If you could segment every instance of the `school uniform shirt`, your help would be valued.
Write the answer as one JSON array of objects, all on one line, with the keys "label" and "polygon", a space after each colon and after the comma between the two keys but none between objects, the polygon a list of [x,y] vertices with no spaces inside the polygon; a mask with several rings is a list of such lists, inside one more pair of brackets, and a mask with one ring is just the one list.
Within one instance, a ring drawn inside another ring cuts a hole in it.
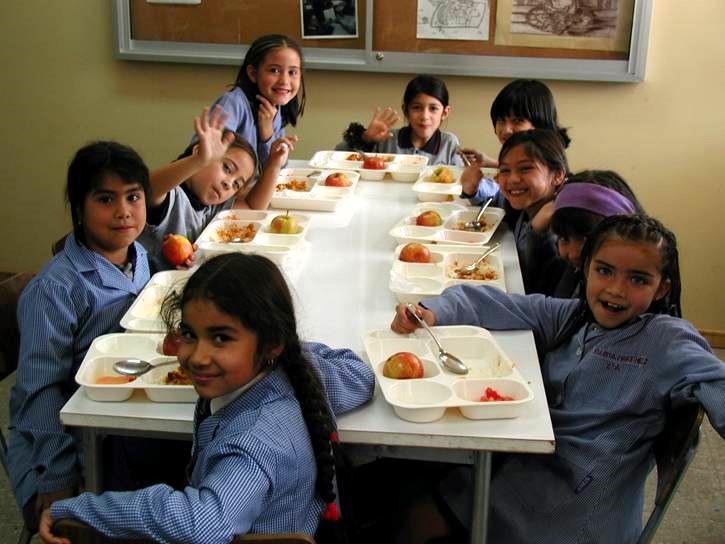
[{"label": "school uniform shirt", "polygon": [[[513,227],[514,238],[525,290],[526,294],[537,293],[552,295],[566,267],[566,263],[558,257],[556,245],[556,237],[549,231],[537,232],[532,228],[528,214],[524,211],[519,213]],[[507,211],[507,215],[516,211]]]},{"label": "school uniform shirt", "polygon": [[[366,151],[377,153],[387,153],[425,156],[429,158],[428,165],[435,165],[441,164],[463,166],[463,161],[457,151],[460,146],[457,136],[453,133],[437,130],[424,146],[419,149],[412,144],[411,131],[409,125],[401,128],[392,129],[392,137],[371,146]],[[350,150],[347,142],[343,141],[336,146],[336,150]]]},{"label": "school uniform shirt", "polygon": [[[712,354],[707,343],[687,321],[662,314],[644,314],[615,329],[603,329],[595,323],[587,323],[568,340],[548,352],[548,346],[555,346],[567,321],[581,301],[504,293],[495,288],[458,286],[446,290],[441,296],[421,302],[435,313],[436,325],[469,324],[495,330],[532,329],[538,345],[546,352],[541,369],[556,441],[554,455],[510,455],[491,482],[490,542],[516,543],[634,543],[641,530],[645,479],[654,462],[652,448],[654,439],[662,432],[668,412],[682,405],[700,402],[717,432],[725,437],[725,365]],[[468,516],[459,495],[467,496],[470,505],[470,478],[456,490],[448,488],[445,497],[465,524]]]},{"label": "school uniform shirt", "polygon": [[[256,151],[260,167],[266,164],[270,154],[272,142],[285,135],[282,120],[282,113],[278,112],[273,121],[273,134],[268,141],[260,141],[257,126],[257,118],[247,97],[240,87],[236,87],[218,98],[212,106],[212,110],[218,104],[226,114],[225,127],[244,137]],[[198,140],[195,135],[192,139],[192,144]]]},{"label": "school uniform shirt", "polygon": [[165,234],[180,234],[186,237],[193,243],[197,239],[204,229],[218,213],[231,208],[234,203],[234,196],[221,204],[213,205],[203,205],[195,195],[182,184],[173,188],[168,194],[164,202],[158,207],[149,211],[146,225],[138,240],[144,247],[148,253],[154,271],[168,270],[174,268],[162,257],[161,248]]},{"label": "school uniform shirt", "polygon": [[[166,485],[157,485],[133,492],[108,492],[98,496],[88,493],[52,504],[51,514],[54,519],[69,517],[79,519],[108,535],[125,538],[149,538],[159,542],[192,542],[202,544],[228,543],[237,534],[247,533],[298,532],[314,534],[324,507],[315,490],[316,463],[306,425],[293,389],[283,369],[276,369],[260,379],[239,395],[206,417],[202,418],[204,399],[197,402],[189,486],[179,492]],[[374,377],[370,368],[349,350],[333,350],[321,344],[306,344],[305,351],[322,376],[331,371],[337,378],[325,381],[327,395],[338,410],[346,411],[370,399],[374,388]],[[337,373],[342,368],[349,369],[346,373]]]},{"label": "school uniform shirt", "polygon": [[35,493],[48,493],[75,487],[80,481],[79,441],[60,422],[59,411],[78,387],[73,378],[94,338],[100,335],[120,330],[119,321],[150,277],[146,252],[140,244],[134,243],[129,250],[133,265],[132,279],[104,257],[77,243],[75,236],[71,234],[66,238],[64,247],[23,290],[18,304],[18,317],[20,333],[20,349],[16,380],[10,395],[10,433],[8,456],[10,479],[18,505],[22,508]]}]

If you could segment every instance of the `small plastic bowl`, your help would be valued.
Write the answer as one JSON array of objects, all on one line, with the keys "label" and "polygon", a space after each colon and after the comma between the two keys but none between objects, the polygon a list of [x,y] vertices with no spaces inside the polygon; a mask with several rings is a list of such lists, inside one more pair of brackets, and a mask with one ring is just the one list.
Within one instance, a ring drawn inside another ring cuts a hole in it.
[{"label": "small plastic bowl", "polygon": [[367,180],[378,181],[383,180],[385,176],[387,169],[369,169],[361,168],[359,169],[361,179]]},{"label": "small plastic bowl", "polygon": [[441,233],[441,238],[443,242],[448,242],[468,244],[485,244],[490,238],[490,234],[485,233],[457,230],[452,230],[444,229]]},{"label": "small plastic bowl", "polygon": [[[463,416],[470,419],[495,419],[516,417],[520,414],[523,404],[531,400],[531,396],[524,384],[518,381],[509,379],[464,379],[456,381],[453,385],[453,391],[457,397],[472,404],[461,405],[459,408]],[[513,400],[501,401],[480,401],[487,387],[491,387],[500,395],[513,397]]]},{"label": "small plastic bowl", "polygon": [[413,182],[417,181],[421,174],[421,169],[413,166],[397,164],[389,164],[388,169],[394,181],[405,182]]}]

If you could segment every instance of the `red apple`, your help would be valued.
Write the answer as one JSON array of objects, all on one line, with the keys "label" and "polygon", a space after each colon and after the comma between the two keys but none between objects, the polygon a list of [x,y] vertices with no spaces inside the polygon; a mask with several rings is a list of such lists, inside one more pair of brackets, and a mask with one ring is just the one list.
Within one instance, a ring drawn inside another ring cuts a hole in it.
[{"label": "red apple", "polygon": [[430,227],[439,226],[443,224],[442,218],[438,212],[432,210],[428,210],[423,212],[417,216],[416,221],[416,225],[422,226],[426,226]]},{"label": "red apple", "polygon": [[385,158],[372,156],[364,159],[362,167],[365,169],[375,169],[377,170],[386,168],[386,163],[384,159]]},{"label": "red apple", "polygon": [[400,261],[415,263],[429,263],[431,257],[429,249],[425,245],[415,242],[411,242],[402,247],[399,256]]},{"label": "red apple", "polygon": [[422,378],[424,374],[423,364],[417,356],[410,352],[399,352],[392,355],[386,359],[383,369],[383,376],[395,379],[407,379]]},{"label": "red apple", "polygon": [[180,339],[178,334],[173,332],[168,332],[164,338],[162,345],[162,354],[169,356],[177,356],[178,352],[179,345]]},{"label": "red apple", "polygon": [[340,172],[336,172],[326,177],[324,184],[327,186],[342,187],[347,187],[351,185],[351,181],[346,174]]},{"label": "red apple", "polygon": [[273,218],[270,224],[270,230],[275,233],[280,234],[296,234],[298,231],[297,221],[295,217],[288,214],[283,215],[279,215]]},{"label": "red apple", "polygon": [[161,251],[166,261],[173,266],[178,266],[182,265],[192,256],[194,251],[191,242],[184,236],[177,234],[170,234],[163,240]]}]

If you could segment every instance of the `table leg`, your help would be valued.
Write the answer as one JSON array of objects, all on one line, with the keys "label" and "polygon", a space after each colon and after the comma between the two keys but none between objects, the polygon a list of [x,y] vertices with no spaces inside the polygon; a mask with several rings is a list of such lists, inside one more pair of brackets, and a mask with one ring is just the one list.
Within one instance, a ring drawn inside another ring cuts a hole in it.
[{"label": "table leg", "polygon": [[102,482],[101,463],[102,447],[101,449],[102,436],[92,428],[84,427],[82,433],[85,486],[85,490],[95,493],[102,493]]},{"label": "table leg", "polygon": [[474,451],[473,476],[473,487],[474,493],[473,495],[471,533],[470,544],[485,544],[487,539],[487,534],[491,465],[492,453],[487,451]]}]

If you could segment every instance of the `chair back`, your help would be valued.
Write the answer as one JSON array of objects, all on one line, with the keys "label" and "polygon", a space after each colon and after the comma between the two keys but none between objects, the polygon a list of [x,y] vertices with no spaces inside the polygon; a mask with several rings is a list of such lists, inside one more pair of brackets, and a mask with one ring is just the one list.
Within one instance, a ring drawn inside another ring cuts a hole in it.
[{"label": "chair back", "polygon": [[19,298],[22,291],[35,274],[31,272],[21,273],[0,273],[0,379],[10,374],[17,368],[18,360],[20,334],[17,319],[17,307]]},{"label": "chair back", "polygon": [[647,544],[651,542],[657,529],[661,522],[688,467],[694,456],[699,439],[701,425],[704,413],[702,406],[698,404],[692,404],[674,410],[668,417],[664,429],[656,439],[653,447],[657,468],[657,484],[655,498],[655,505],[639,538],[638,544]]}]

